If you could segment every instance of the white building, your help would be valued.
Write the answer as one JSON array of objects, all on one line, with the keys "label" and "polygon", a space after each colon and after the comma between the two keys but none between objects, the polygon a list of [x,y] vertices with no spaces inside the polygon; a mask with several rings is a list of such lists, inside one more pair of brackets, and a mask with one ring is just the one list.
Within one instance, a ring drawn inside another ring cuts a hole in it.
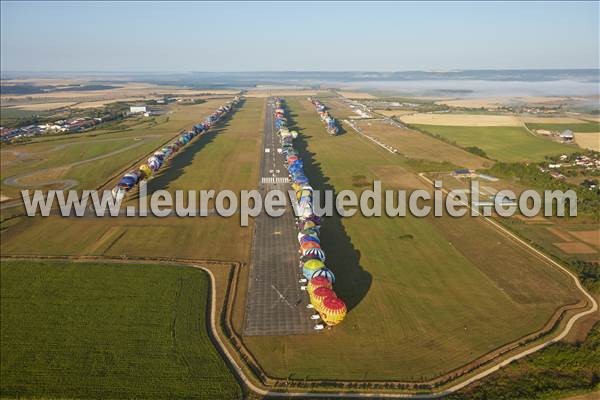
[{"label": "white building", "polygon": [[134,114],[141,113],[145,113],[148,111],[146,106],[130,106],[130,113]]}]

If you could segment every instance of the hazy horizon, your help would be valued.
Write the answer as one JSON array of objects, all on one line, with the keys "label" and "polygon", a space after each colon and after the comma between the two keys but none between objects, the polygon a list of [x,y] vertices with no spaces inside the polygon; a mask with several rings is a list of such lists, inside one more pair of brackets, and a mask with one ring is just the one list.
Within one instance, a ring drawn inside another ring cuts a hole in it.
[{"label": "hazy horizon", "polygon": [[597,2],[543,2],[509,3],[431,2],[427,3],[351,2],[300,3],[250,2],[157,3],[137,2],[110,3],[86,2],[3,2],[1,6],[2,56],[2,71],[45,72],[121,72],[134,73],[204,71],[252,72],[301,71],[423,71],[486,70],[594,69],[600,68],[599,36],[599,6]]}]

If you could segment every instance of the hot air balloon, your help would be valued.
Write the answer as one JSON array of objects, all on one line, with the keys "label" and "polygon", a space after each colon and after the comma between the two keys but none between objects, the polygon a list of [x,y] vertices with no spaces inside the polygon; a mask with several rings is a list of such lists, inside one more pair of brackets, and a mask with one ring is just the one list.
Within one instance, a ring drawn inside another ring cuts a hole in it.
[{"label": "hot air balloon", "polygon": [[306,221],[301,221],[298,226],[299,229],[302,230],[316,227],[317,226],[314,222],[309,220],[304,220]]},{"label": "hot air balloon", "polygon": [[319,277],[323,277],[327,279],[332,283],[335,283],[335,276],[332,271],[328,268],[327,267],[323,267],[323,268],[316,270],[313,274],[311,278]]},{"label": "hot air balloon", "polygon": [[301,245],[307,242],[314,242],[320,244],[320,239],[317,237],[315,236],[305,235],[301,238],[300,242],[300,246]]},{"label": "hot air balloon", "polygon": [[302,258],[306,260],[311,259],[317,259],[321,261],[325,261],[326,257],[325,254],[322,249],[318,248],[312,248],[303,253]]},{"label": "hot air balloon", "polygon": [[323,305],[323,302],[326,298],[333,297],[333,298],[337,297],[335,293],[331,288],[325,287],[321,287],[314,290],[310,296],[310,301],[314,308],[320,313]]},{"label": "hot air balloon", "polygon": [[314,291],[316,289],[320,287],[326,287],[331,289],[332,285],[330,281],[323,277],[316,277],[311,279],[310,279],[307,286],[307,292],[308,292],[310,296]]},{"label": "hot air balloon", "polygon": [[147,178],[151,177],[153,172],[148,165],[144,164],[139,167],[139,171],[144,174],[144,177]]},{"label": "hot air balloon", "polygon": [[320,244],[315,242],[310,242],[303,242],[305,243],[301,244],[300,249],[304,252],[309,249],[314,248],[320,248]]},{"label": "hot air balloon", "polygon": [[347,312],[347,308],[345,303],[340,299],[336,297],[327,297],[322,300],[322,302],[320,310],[318,310],[322,319],[328,326],[332,326],[336,325],[342,321],[345,317]]},{"label": "hot air balloon", "polygon": [[117,186],[113,188],[111,192],[113,196],[113,198],[117,201],[115,202],[119,202],[122,200],[126,193],[126,189],[118,186]]},{"label": "hot air balloon", "polygon": [[313,259],[314,260],[309,260],[303,263],[302,268],[302,272],[305,278],[307,279],[311,279],[315,271],[325,267],[324,263],[322,261]]},{"label": "hot air balloon", "polygon": [[[304,230],[299,233],[298,234],[297,238],[299,243],[301,243],[304,236],[311,236],[317,238],[318,238],[318,233],[313,231],[314,232],[309,232],[309,230],[307,229],[308,230]],[[307,233],[304,232],[307,232]]]}]

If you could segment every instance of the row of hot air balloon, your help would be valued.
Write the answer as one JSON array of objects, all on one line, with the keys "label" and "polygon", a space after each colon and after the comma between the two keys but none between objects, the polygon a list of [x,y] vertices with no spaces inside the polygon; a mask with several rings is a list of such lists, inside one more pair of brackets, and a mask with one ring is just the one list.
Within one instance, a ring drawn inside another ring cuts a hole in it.
[{"label": "row of hot air balloon", "polygon": [[339,128],[335,119],[330,115],[326,109],[325,105],[315,98],[307,98],[315,107],[321,118],[327,125],[327,130],[330,134],[336,136],[339,132]]},{"label": "row of hot air balloon", "polygon": [[149,178],[160,169],[164,162],[173,156],[182,147],[189,143],[195,137],[203,134],[238,103],[240,98],[236,96],[233,100],[220,107],[202,122],[194,126],[193,129],[180,135],[175,141],[155,152],[146,162],[135,169],[124,174],[117,184],[112,190],[112,194],[115,199],[120,200],[124,197],[126,193],[137,185],[141,181]]},{"label": "row of hot air balloon", "polygon": [[303,163],[293,145],[293,141],[299,134],[295,131],[288,131],[282,99],[275,99],[275,124],[281,137],[282,153],[296,196],[299,217],[297,223],[299,232],[297,238],[299,243],[300,265],[304,278],[301,282],[307,282],[306,289],[309,295],[311,305],[318,313],[315,319],[319,318],[328,326],[338,325],[344,318],[347,311],[344,301],[338,298],[333,289],[335,278],[334,274],[325,264],[326,256],[320,245],[319,233],[321,222],[321,218],[313,213],[313,190],[303,170]]}]

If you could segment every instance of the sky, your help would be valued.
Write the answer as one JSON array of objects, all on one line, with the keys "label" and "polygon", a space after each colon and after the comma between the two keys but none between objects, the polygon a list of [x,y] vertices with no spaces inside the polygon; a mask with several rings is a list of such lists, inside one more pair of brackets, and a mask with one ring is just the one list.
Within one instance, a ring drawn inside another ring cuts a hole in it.
[{"label": "sky", "polygon": [[1,67],[3,71],[112,71],[127,72],[174,71],[327,71],[395,71],[416,70],[598,68],[600,63],[599,44],[599,2],[591,2],[233,2],[17,2],[2,0],[1,5]]}]

